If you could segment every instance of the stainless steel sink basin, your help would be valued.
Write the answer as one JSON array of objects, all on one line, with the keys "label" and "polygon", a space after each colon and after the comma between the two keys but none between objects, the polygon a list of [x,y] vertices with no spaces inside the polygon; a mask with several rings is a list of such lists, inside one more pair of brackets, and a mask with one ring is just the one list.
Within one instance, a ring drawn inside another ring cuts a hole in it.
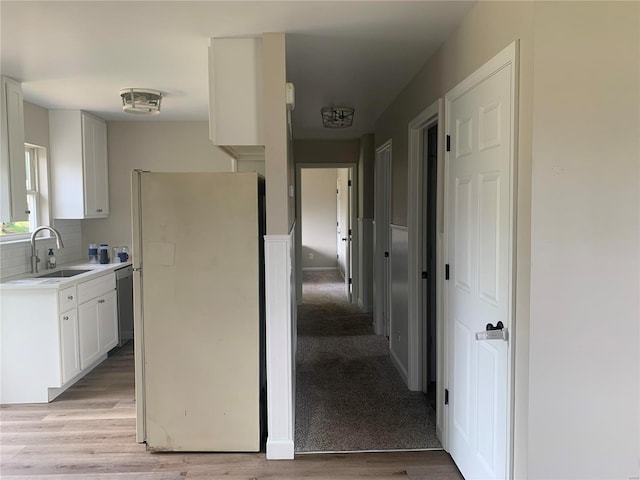
[{"label": "stainless steel sink basin", "polygon": [[37,276],[37,278],[63,278],[70,277],[85,273],[91,270],[73,269],[62,269],[57,271],[51,272]]}]

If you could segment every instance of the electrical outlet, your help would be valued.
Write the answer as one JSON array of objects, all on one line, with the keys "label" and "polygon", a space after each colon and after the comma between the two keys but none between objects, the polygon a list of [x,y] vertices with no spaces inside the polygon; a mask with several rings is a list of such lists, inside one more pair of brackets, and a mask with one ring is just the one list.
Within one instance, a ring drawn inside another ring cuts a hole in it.
[{"label": "electrical outlet", "polygon": [[311,261],[314,257],[314,254],[313,253],[309,253],[308,256],[308,257]]}]

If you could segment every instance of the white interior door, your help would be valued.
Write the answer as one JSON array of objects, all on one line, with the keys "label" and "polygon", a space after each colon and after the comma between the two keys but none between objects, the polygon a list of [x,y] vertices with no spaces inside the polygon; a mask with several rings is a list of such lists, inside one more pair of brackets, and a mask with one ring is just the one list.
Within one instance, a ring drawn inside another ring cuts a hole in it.
[{"label": "white interior door", "polygon": [[352,258],[352,214],[351,210],[352,206],[352,186],[351,169],[345,169],[345,173],[347,177],[347,184],[345,190],[345,201],[346,205],[345,212],[346,217],[345,221],[346,225],[345,265],[346,265],[345,285],[348,301],[352,302],[352,293],[353,277],[352,273],[353,269]]},{"label": "white interior door", "polygon": [[343,217],[344,210],[342,205],[343,197],[343,192],[342,179],[339,173],[341,171],[338,169],[338,174],[336,182],[336,186],[337,200],[336,204],[337,208],[337,228],[336,232],[337,238],[337,256],[339,272],[346,279],[346,233],[345,221]]},{"label": "white interior door", "polygon": [[[449,374],[449,447],[451,455],[466,479],[500,479],[508,477],[509,449],[509,340],[506,335],[511,329],[512,282],[511,277],[513,183],[511,179],[513,156],[515,45],[506,55],[504,51],[447,95],[447,130],[450,135],[450,151],[447,156],[447,173],[448,261],[450,268],[448,319],[451,360]],[[488,332],[488,325],[497,326],[500,321],[505,329]],[[497,339],[485,339],[492,335]]]},{"label": "white interior door", "polygon": [[338,253],[338,264],[340,272],[344,279],[345,294],[350,302],[351,298],[350,280],[351,276],[350,263],[350,239],[349,200],[349,170],[341,168],[337,170],[338,174],[337,179],[337,231]]}]

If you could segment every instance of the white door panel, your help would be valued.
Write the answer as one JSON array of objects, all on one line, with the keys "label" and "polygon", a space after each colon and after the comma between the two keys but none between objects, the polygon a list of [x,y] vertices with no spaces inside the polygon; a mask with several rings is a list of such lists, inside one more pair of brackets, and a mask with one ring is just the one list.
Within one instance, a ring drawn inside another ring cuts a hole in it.
[{"label": "white door panel", "polygon": [[495,326],[500,321],[509,330],[511,326],[511,248],[513,223],[510,218],[513,192],[511,186],[513,94],[513,63],[509,63],[463,90],[455,90],[447,96],[448,126],[451,137],[451,150],[448,156],[448,259],[450,266],[448,317],[451,338],[450,395],[449,411],[450,453],[466,479],[500,479],[508,477],[508,432],[509,398],[508,365],[509,359],[508,342],[503,340],[476,340],[476,333],[484,331],[489,323]]}]

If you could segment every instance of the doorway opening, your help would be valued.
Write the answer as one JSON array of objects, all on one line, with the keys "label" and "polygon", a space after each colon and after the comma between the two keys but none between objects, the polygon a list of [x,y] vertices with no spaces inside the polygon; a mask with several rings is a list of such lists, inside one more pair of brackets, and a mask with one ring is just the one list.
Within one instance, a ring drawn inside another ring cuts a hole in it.
[{"label": "doorway opening", "polygon": [[[354,298],[358,290],[348,287],[343,274],[351,265],[343,248],[355,244],[356,227],[345,219],[354,209],[357,197],[354,167],[349,173],[339,171],[343,166],[305,168],[299,165],[298,212],[297,218],[300,230],[298,255],[302,282],[297,315],[295,453],[441,449],[435,430],[435,413],[423,392],[409,390],[391,360],[388,336],[374,332],[373,312],[363,312]],[[334,251],[320,248],[321,236],[328,245],[332,234]],[[328,263],[311,263],[321,250],[331,252],[320,257]],[[322,220],[325,225],[322,235],[318,223]],[[324,192],[317,191],[323,182]],[[350,257],[357,256],[351,247]]]},{"label": "doorway opening", "polygon": [[422,253],[425,270],[423,292],[423,319],[424,323],[423,336],[423,390],[433,408],[437,411],[437,360],[438,356],[437,347],[437,278],[436,274],[437,254],[437,226],[436,222],[437,214],[437,196],[438,126],[436,122],[423,130],[423,172],[423,205],[422,214],[423,224]]}]

